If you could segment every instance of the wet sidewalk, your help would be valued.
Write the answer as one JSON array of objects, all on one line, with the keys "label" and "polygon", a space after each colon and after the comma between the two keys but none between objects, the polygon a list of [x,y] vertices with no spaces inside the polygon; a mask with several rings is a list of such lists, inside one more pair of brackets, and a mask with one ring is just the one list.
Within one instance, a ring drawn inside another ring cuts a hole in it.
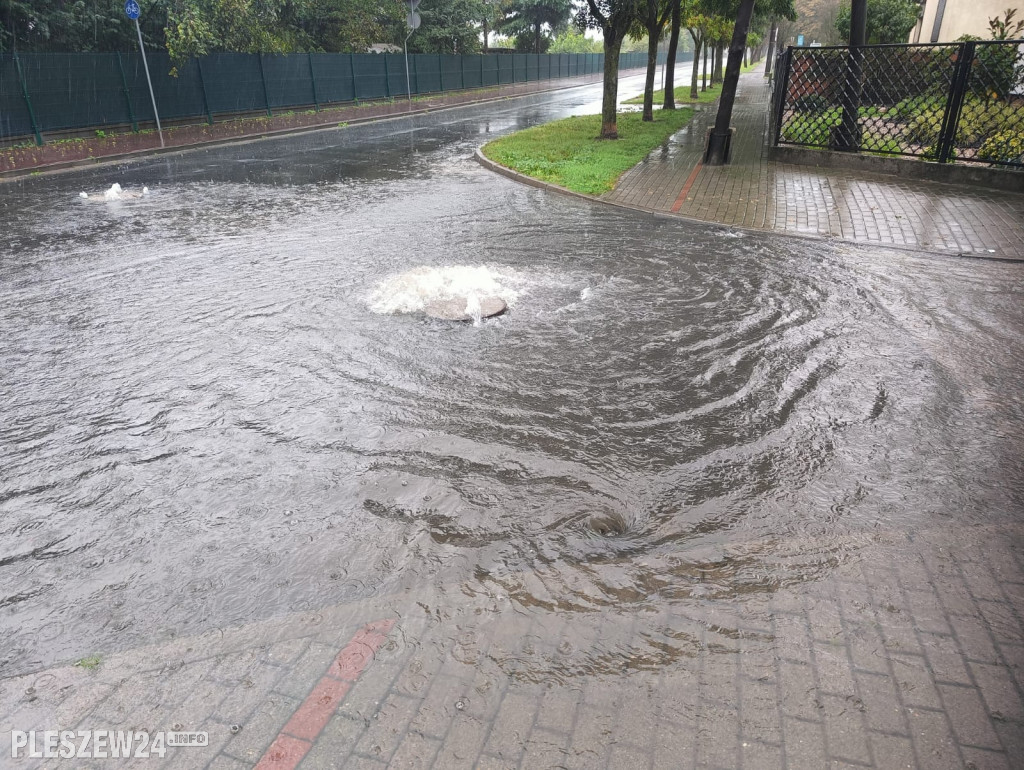
[{"label": "wet sidewalk", "polygon": [[[461,610],[437,612],[421,592],[359,602],[114,654],[93,670],[70,665],[5,680],[0,685],[0,730],[9,767],[107,767],[112,761],[10,758],[9,730],[179,730],[208,732],[210,746],[168,749],[165,756],[120,760],[119,766],[191,768],[624,768],[1024,768],[1024,561],[1020,525],[972,527],[969,548],[953,528],[860,536],[847,543],[818,543],[818,552],[846,553],[829,577],[804,583],[797,562],[815,552],[813,542],[793,540],[793,581],[743,597],[720,595],[711,563],[691,598],[645,619],[612,603],[601,612],[549,612],[543,621],[519,611],[507,592],[467,586]],[[730,546],[735,556],[781,545],[750,543]]]},{"label": "wet sidewalk", "polygon": [[690,128],[674,137],[667,146],[625,174],[606,199],[619,204],[721,224],[805,235],[838,238],[855,242],[981,256],[1024,258],[1024,195],[979,188],[909,180],[885,175],[775,163],[767,158],[770,89],[761,69],[741,76],[733,118],[737,133],[731,164],[720,167],[704,167],[701,162],[705,132],[714,121],[716,105],[702,105]]}]

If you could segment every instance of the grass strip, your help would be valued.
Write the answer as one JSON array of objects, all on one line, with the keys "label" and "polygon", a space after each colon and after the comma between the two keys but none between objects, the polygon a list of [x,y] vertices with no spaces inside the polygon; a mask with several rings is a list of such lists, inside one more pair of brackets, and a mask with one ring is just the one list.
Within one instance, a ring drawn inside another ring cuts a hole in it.
[{"label": "grass strip", "polygon": [[[710,103],[717,99],[721,90],[720,84],[710,85],[706,91],[700,91],[698,86],[698,99],[692,99],[690,95],[690,85],[688,80],[685,85],[677,86],[674,90],[676,104]],[[653,93],[653,104],[657,106],[663,103],[664,95],[664,89],[659,89]],[[643,93],[623,102],[625,104],[643,104]]]},{"label": "grass strip", "polygon": [[600,115],[578,116],[519,131],[486,144],[482,149],[483,154],[492,161],[528,176],[586,194],[599,195],[612,189],[619,177],[646,157],[648,153],[688,123],[694,115],[693,109],[682,108],[670,111],[655,110],[653,122],[642,122],[640,112],[618,113],[618,140],[600,140]]}]

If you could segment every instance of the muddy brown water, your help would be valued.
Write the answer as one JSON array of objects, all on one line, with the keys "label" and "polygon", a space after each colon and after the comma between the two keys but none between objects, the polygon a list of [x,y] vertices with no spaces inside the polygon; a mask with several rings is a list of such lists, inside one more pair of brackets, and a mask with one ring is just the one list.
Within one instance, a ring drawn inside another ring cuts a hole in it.
[{"label": "muddy brown water", "polygon": [[[0,670],[4,676],[89,654],[371,597],[397,595],[442,611],[483,595],[538,618],[604,611],[643,621],[651,612],[715,601],[730,606],[826,575],[873,535],[939,525],[963,527],[1021,515],[1024,410],[1020,385],[1024,369],[1024,270],[1019,266],[753,234],[632,214],[523,187],[478,167],[471,153],[496,133],[593,108],[600,93],[593,87],[418,118],[201,151],[0,186]],[[417,266],[486,265],[514,277],[519,295],[508,314],[475,326],[373,312],[366,299],[383,278]],[[114,183],[152,189],[145,199],[81,206],[76,196]]]}]

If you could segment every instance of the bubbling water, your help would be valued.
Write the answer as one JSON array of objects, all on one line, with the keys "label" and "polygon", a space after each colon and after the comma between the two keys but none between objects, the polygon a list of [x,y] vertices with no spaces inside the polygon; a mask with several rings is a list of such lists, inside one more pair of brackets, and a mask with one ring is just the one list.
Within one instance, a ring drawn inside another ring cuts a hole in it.
[{"label": "bubbling water", "polygon": [[511,269],[482,266],[420,266],[397,275],[391,275],[381,281],[369,296],[368,305],[373,312],[381,314],[401,314],[423,312],[433,303],[465,299],[465,313],[479,323],[481,312],[481,302],[488,298],[499,297],[511,308],[524,291],[526,284],[525,278]]}]

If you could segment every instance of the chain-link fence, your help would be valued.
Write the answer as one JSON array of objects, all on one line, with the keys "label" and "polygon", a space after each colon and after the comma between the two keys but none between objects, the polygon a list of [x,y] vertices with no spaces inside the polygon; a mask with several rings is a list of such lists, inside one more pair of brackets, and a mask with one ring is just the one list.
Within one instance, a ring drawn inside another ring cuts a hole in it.
[{"label": "chain-link fence", "polygon": [[[214,119],[247,113],[304,108],[315,109],[337,103],[435,93],[602,73],[604,54],[573,54],[409,55],[409,90],[406,86],[405,60],[403,54],[213,54],[178,65],[172,76],[172,63],[166,53],[147,53],[156,101],[161,120]],[[46,132],[126,126],[152,122],[154,117],[140,55],[120,54],[0,54],[0,141],[34,137],[40,142]],[[646,66],[646,52],[622,54],[619,67],[627,69]]]},{"label": "chain-link fence", "polygon": [[976,162],[1024,168],[1024,40],[1007,41],[974,41],[948,44],[847,47],[790,48],[779,57],[773,104],[774,138],[775,144],[921,157],[942,162]]}]

